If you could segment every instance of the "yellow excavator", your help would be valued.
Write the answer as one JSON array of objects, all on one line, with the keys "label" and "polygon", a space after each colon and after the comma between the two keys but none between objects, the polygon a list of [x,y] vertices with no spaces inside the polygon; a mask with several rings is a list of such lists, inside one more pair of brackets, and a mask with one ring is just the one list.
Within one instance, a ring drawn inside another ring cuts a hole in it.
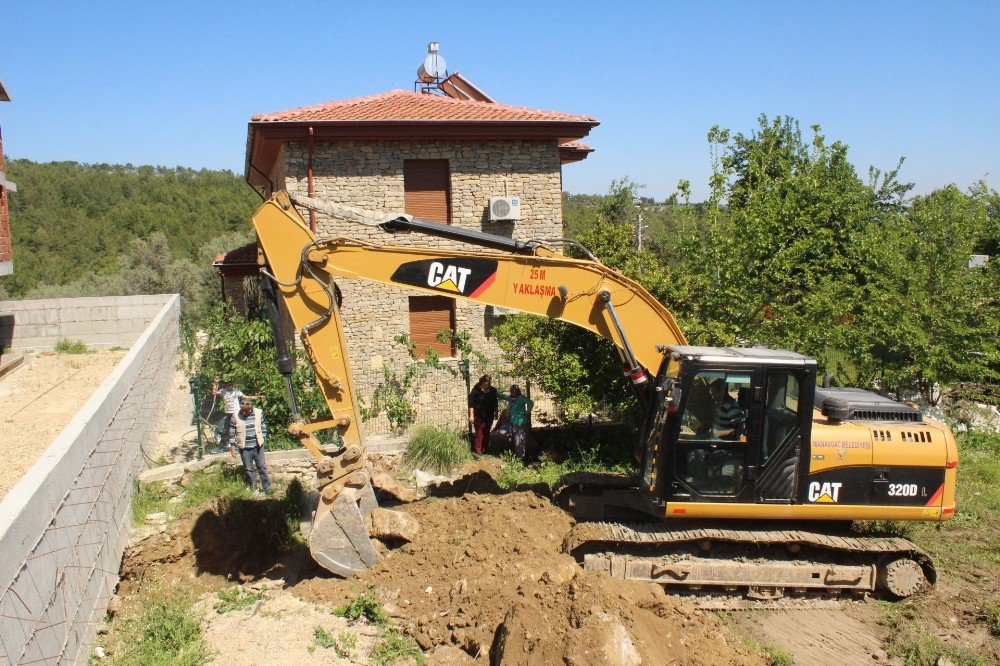
[{"label": "yellow excavator", "polygon": [[[365,519],[377,505],[370,481],[359,412],[339,308],[338,278],[367,280],[557,319],[589,330],[613,342],[646,415],[638,443],[639,473],[634,478],[593,474],[569,474],[554,490],[554,498],[579,520],[564,548],[586,568],[618,577],[657,582],[669,588],[715,591],[761,600],[820,591],[826,594],[882,592],[893,598],[908,597],[936,580],[931,557],[903,538],[856,535],[850,531],[851,520],[945,521],[955,513],[957,446],[949,428],[909,406],[861,389],[817,386],[817,361],[797,353],[764,348],[720,348],[688,345],[670,312],[640,285],[594,259],[570,258],[559,250],[575,242],[564,239],[517,240],[399,215],[375,221],[354,209],[278,192],[252,217],[262,252],[262,284],[294,420],[291,432],[316,458],[318,501],[309,542],[314,559],[334,573],[346,577],[372,566],[381,557],[369,538]],[[412,233],[457,241],[477,249],[431,249],[414,243],[381,245],[348,238],[316,238],[293,203],[380,228],[386,234]],[[302,420],[290,380],[293,364],[280,320],[290,316],[329,407],[329,418]],[[316,432],[336,428],[343,446],[330,453],[320,444]]]}]

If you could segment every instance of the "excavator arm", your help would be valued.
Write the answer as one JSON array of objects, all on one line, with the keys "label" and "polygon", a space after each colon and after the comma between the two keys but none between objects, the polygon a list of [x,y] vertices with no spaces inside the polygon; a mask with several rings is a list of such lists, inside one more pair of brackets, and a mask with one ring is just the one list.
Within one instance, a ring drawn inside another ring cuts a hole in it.
[{"label": "excavator arm", "polygon": [[[335,573],[347,576],[371,566],[379,558],[364,527],[364,519],[376,505],[368,477],[360,417],[341,320],[335,279],[342,278],[367,280],[557,319],[591,331],[615,343],[635,383],[645,381],[646,368],[657,372],[669,346],[686,342],[671,314],[640,285],[595,260],[570,258],[555,252],[545,242],[523,242],[401,216],[380,223],[386,233],[413,231],[479,245],[493,251],[431,248],[408,245],[379,245],[348,238],[316,238],[284,192],[279,192],[263,204],[252,218],[264,257],[264,288],[279,351],[279,366],[284,374],[295,419],[291,432],[316,456],[320,501],[309,542],[314,558]],[[331,415],[327,418],[308,422],[299,418],[290,381],[291,364],[277,314],[283,305],[313,366]],[[313,433],[330,427],[339,430],[344,447],[332,453],[324,449]]]}]

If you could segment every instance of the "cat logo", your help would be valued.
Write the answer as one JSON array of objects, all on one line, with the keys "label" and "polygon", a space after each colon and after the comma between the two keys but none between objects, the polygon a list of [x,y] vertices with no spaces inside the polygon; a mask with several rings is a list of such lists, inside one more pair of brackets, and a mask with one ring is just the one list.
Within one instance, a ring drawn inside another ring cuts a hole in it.
[{"label": "cat logo", "polygon": [[473,271],[469,268],[465,268],[452,265],[446,265],[435,261],[430,264],[427,280],[427,285],[439,289],[459,293],[464,293],[467,276]]},{"label": "cat logo", "polygon": [[808,487],[808,499],[810,502],[823,503],[837,503],[839,500],[839,492],[843,484],[840,482],[811,482]]},{"label": "cat logo", "polygon": [[477,298],[496,281],[498,261],[480,258],[441,257],[403,263],[394,272],[390,278],[390,282],[471,298]]}]

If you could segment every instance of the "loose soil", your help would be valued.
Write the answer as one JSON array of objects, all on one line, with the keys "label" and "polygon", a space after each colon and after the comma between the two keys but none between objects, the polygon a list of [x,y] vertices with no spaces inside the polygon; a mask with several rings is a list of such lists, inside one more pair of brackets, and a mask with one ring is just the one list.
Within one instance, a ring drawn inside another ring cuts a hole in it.
[{"label": "loose soil", "polygon": [[44,353],[27,358],[22,366],[0,380],[0,442],[4,444],[5,463],[0,469],[0,498],[4,495],[41,456],[44,451],[125,355],[125,350],[113,351],[97,351],[84,354],[60,354]]},{"label": "loose soil", "polygon": [[[288,591],[278,589],[264,592],[262,598],[249,608],[220,614],[213,609],[219,598],[214,594],[205,594],[195,607],[204,617],[203,632],[209,652],[213,655],[212,666],[242,666],[259,663],[278,666],[358,664],[369,663],[366,658],[377,642],[378,628],[364,623],[352,623],[346,619],[332,614],[330,608],[300,600]],[[317,645],[315,640],[315,628],[321,628],[333,639],[349,634],[355,637],[350,648],[342,647],[339,655],[336,649]]]},{"label": "loose soil", "polygon": [[[656,664],[768,664],[753,644],[778,646],[799,664],[903,663],[885,653],[895,643],[908,644],[926,633],[945,647],[978,657],[984,663],[1000,663],[997,639],[989,636],[983,608],[999,596],[995,577],[981,567],[935,552],[940,574],[937,588],[912,600],[890,603],[868,600],[766,610],[714,612],[697,609],[698,599],[667,596],[659,586],[619,580],[584,571],[561,550],[573,519],[552,504],[542,488],[504,492],[492,479],[500,463],[488,457],[468,465],[458,480],[435,489],[430,497],[392,507],[415,518],[421,530],[411,543],[383,545],[384,558],[372,569],[348,581],[334,577],[313,563],[305,547],[294,543],[278,501],[265,498],[214,503],[183,515],[165,530],[132,545],[125,554],[119,593],[127,598],[143,584],[158,581],[183,584],[206,596],[236,584],[277,586],[274,615],[248,613],[221,620],[207,613],[204,627],[218,663],[265,663],[277,652],[313,660],[319,652],[310,653],[312,622],[364,592],[382,601],[394,624],[414,638],[428,656],[428,663],[576,664],[631,663]],[[250,648],[225,640],[226,630],[215,623],[233,621],[243,627],[244,635],[271,638],[267,646]],[[360,623],[342,629],[370,641],[372,629]],[[969,531],[966,540],[994,538]],[[893,624],[886,614],[903,617]],[[394,470],[380,470],[392,479]],[[910,617],[921,624],[911,629]]]},{"label": "loose soil", "polygon": [[[689,601],[666,596],[660,586],[615,580],[584,571],[560,550],[573,521],[545,497],[532,489],[505,493],[476,462],[466,475],[424,500],[396,507],[419,520],[420,532],[413,542],[386,551],[381,563],[351,580],[337,579],[315,565],[303,547],[287,548],[287,529],[274,499],[244,500],[184,515],[164,532],[152,536],[126,550],[119,593],[127,596],[144,583],[166,579],[193,585],[205,594],[239,582],[278,581],[299,601],[321,609],[341,603],[371,589],[389,614],[430,656],[428,663],[576,664],[634,663],[651,664],[767,664],[766,658],[746,646],[712,613],[696,610]],[[244,618],[242,634],[271,636],[269,655],[305,640],[301,636],[293,640],[275,627],[258,627],[259,615]],[[241,663],[221,640],[216,663]],[[303,622],[288,617],[289,625]]]}]

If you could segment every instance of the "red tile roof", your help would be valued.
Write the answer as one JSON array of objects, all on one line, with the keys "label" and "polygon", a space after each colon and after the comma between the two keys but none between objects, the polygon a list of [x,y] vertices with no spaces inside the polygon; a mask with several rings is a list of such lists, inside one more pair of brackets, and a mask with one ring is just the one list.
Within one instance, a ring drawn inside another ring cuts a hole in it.
[{"label": "red tile roof", "polygon": [[397,89],[382,94],[325,103],[283,111],[253,116],[252,122],[345,121],[349,122],[370,121],[384,122],[399,121],[527,122],[575,122],[598,123],[594,117],[520,107],[497,103],[455,99],[438,95],[420,93]]},{"label": "red tile roof", "polygon": [[213,262],[213,266],[220,267],[238,265],[257,265],[258,252],[256,240],[251,243],[219,254]]}]

